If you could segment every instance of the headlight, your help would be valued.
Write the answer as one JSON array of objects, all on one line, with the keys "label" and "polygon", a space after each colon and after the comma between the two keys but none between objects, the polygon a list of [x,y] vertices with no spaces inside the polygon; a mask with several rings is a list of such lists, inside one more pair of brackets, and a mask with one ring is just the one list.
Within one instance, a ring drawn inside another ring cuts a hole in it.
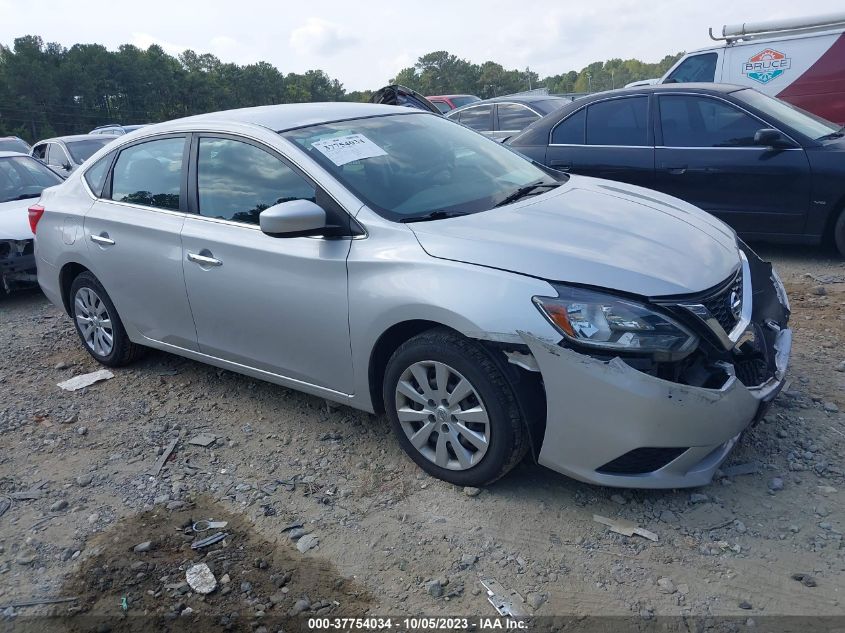
[{"label": "headlight", "polygon": [[666,360],[683,356],[694,348],[698,341],[696,336],[668,317],[643,304],[611,295],[574,287],[556,286],[560,297],[534,297],[533,301],[550,322],[568,339],[577,344],[605,350],[609,352],[636,352],[648,354],[667,355]]}]

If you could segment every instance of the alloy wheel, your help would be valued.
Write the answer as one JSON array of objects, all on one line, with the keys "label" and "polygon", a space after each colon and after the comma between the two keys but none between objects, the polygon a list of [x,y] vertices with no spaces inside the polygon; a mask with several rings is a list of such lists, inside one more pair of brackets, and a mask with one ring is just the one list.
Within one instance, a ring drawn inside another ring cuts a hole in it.
[{"label": "alloy wheel", "polygon": [[114,345],[114,334],[112,322],[106,305],[93,289],[89,287],[81,287],[76,293],[74,300],[74,316],[80,332],[85,343],[97,356],[106,357],[111,353]]},{"label": "alloy wheel", "polygon": [[427,459],[442,468],[453,470],[466,470],[480,463],[489,448],[491,426],[487,411],[473,385],[462,375],[450,366],[438,361],[418,361],[407,368],[400,377],[395,392],[395,403],[400,425],[412,445]]}]

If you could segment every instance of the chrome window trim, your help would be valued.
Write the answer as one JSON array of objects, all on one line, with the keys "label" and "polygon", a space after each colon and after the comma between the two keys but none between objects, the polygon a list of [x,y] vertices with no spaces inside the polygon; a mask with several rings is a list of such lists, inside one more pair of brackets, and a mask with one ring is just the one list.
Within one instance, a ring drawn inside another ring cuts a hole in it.
[{"label": "chrome window trim", "polygon": [[[740,105],[717,95],[689,92],[672,92],[665,94],[655,94],[658,98],[658,122],[660,126],[661,138],[663,137],[662,120],[659,115],[659,100],[661,97],[684,96],[690,96],[719,101],[740,110],[768,128],[776,130],[797,146],[792,148],[786,148],[778,151],[787,151],[799,149],[803,151],[803,146],[792,137],[784,132],[779,128],[764,120]],[[761,146],[715,147],[711,146],[707,149],[767,149]],[[662,145],[661,148],[672,149],[705,149],[698,147],[674,146]]]},{"label": "chrome window trim", "polygon": [[185,216],[192,215],[187,212],[159,208],[143,205],[114,200],[106,198],[95,198],[96,201],[101,201],[110,204],[114,204],[125,207],[139,210],[150,211],[170,215],[187,217]]},{"label": "chrome window trim", "polygon": [[570,147],[593,148],[591,147],[600,148],[616,148],[639,149],[656,149],[656,147],[647,145],[646,146],[638,145],[598,145],[576,144],[559,144],[555,143],[553,144],[549,144],[549,147]]}]

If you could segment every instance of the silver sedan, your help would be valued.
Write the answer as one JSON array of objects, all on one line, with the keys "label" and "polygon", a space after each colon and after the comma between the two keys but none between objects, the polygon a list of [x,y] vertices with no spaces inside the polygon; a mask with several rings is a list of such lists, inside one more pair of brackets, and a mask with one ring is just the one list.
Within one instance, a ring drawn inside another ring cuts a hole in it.
[{"label": "silver sedan", "polygon": [[645,189],[550,171],[461,125],[421,111],[379,105],[340,103],[269,106],[211,114],[144,127],[101,149],[62,185],[47,190],[28,213],[35,231],[39,282],[46,295],[71,316],[83,345],[96,360],[111,367],[129,363],[146,348],[164,350],[372,412],[386,412],[405,451],[424,471],[459,485],[488,485],[528,455],[550,468],[588,482],[631,487],[674,487],[706,484],[746,427],[763,412],[782,386],[791,344],[786,296],[776,275],[725,224],[684,202]]}]

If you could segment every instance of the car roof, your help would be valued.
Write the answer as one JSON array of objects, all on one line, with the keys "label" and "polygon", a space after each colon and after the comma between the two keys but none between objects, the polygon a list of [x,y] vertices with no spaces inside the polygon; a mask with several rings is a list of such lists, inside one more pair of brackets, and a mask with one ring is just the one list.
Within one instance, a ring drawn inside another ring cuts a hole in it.
[{"label": "car roof", "polygon": [[477,95],[473,95],[466,93],[468,94],[453,94],[433,95],[427,96],[428,99],[435,98],[444,98],[449,99],[459,97],[474,97]]},{"label": "car roof", "polygon": [[693,91],[715,94],[727,94],[740,90],[747,89],[749,86],[744,86],[732,84],[714,83],[669,83],[630,87],[594,93],[573,101],[573,103],[583,102],[584,98],[592,100],[599,97],[629,94],[633,92],[645,93],[652,92]]},{"label": "car roof", "polygon": [[47,142],[69,142],[83,140],[102,140],[104,136],[97,134],[81,134],[79,135],[70,135],[55,137],[39,140],[36,144]]},{"label": "car roof", "polygon": [[345,102],[319,102],[313,103],[284,104],[244,108],[203,114],[152,125],[144,129],[156,132],[164,131],[172,127],[182,128],[184,123],[244,123],[258,125],[279,132],[301,127],[352,119],[395,114],[410,114],[424,112],[418,109],[376,104]]},{"label": "car roof", "polygon": [[29,158],[29,155],[21,152],[7,151],[0,151],[0,158],[21,157],[25,157]]}]

